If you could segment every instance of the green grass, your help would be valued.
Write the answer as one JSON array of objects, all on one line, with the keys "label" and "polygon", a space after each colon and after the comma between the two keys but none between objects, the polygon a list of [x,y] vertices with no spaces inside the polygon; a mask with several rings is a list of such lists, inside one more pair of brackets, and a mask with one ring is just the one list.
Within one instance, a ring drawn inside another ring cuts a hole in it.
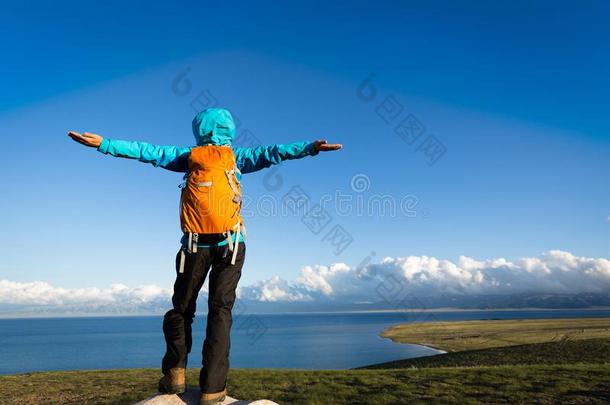
[{"label": "green grass", "polygon": [[570,319],[493,320],[448,322],[413,323],[394,326],[383,331],[380,335],[400,343],[411,343],[425,345],[449,351],[456,351],[508,346],[558,341],[591,339],[598,338],[610,338],[610,318],[576,318]]},{"label": "green grass", "polygon": [[[487,403],[578,403],[601,404],[610,401],[610,365],[589,365],[522,366],[369,370],[319,371],[292,370],[236,369],[229,371],[229,395],[242,399],[271,399],[281,404],[342,404]],[[150,369],[129,370],[34,373],[0,377],[0,402],[14,404],[124,404],[143,399],[155,392],[159,371]],[[193,369],[188,372],[189,381],[196,383],[198,370]]]},{"label": "green grass", "polygon": [[470,367],[508,365],[576,364],[597,364],[610,363],[610,338],[604,339],[594,339],[530,344],[514,346],[461,351],[431,356],[393,361],[362,367],[368,369],[399,368],[415,367],[419,368],[438,367]]}]

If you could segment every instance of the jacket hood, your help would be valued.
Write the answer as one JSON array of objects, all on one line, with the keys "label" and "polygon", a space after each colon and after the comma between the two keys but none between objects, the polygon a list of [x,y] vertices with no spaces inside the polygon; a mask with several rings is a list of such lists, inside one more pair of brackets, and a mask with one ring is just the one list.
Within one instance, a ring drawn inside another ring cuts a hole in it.
[{"label": "jacket hood", "polygon": [[193,120],[192,126],[197,146],[208,145],[231,145],[235,134],[235,124],[232,115],[228,110],[219,108],[208,108],[198,113]]}]

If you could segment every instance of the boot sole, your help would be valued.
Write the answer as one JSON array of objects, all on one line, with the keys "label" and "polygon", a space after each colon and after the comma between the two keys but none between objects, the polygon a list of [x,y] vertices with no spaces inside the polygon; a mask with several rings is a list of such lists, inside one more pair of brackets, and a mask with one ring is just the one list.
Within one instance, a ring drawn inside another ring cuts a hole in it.
[{"label": "boot sole", "polygon": [[226,400],[226,395],[225,395],[222,397],[217,399],[207,400],[200,400],[200,405],[216,405]]},{"label": "boot sole", "polygon": [[169,388],[160,383],[158,387],[158,391],[161,393],[166,394],[182,394],[187,391],[186,390],[186,385],[170,386]]}]

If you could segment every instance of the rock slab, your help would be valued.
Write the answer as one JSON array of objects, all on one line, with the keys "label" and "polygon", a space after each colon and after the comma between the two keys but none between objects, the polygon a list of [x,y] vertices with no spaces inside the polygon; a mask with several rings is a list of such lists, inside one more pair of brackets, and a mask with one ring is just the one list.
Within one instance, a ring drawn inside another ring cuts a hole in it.
[{"label": "rock slab", "polygon": [[[182,395],[170,394],[157,394],[137,403],[136,405],[199,405],[200,390],[190,389]],[[240,400],[227,396],[225,400],[219,404],[224,405],[280,405],[275,402],[264,399],[253,401],[248,401]]]}]

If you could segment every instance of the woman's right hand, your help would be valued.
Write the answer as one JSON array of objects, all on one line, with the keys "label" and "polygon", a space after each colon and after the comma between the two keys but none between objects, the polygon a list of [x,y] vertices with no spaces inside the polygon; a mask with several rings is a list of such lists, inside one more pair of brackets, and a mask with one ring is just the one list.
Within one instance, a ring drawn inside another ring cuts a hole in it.
[{"label": "woman's right hand", "polygon": [[82,144],[89,147],[95,147],[95,148],[99,147],[102,142],[103,138],[102,136],[92,133],[85,132],[81,134],[77,132],[73,131],[69,131],[68,134],[73,140]]}]

